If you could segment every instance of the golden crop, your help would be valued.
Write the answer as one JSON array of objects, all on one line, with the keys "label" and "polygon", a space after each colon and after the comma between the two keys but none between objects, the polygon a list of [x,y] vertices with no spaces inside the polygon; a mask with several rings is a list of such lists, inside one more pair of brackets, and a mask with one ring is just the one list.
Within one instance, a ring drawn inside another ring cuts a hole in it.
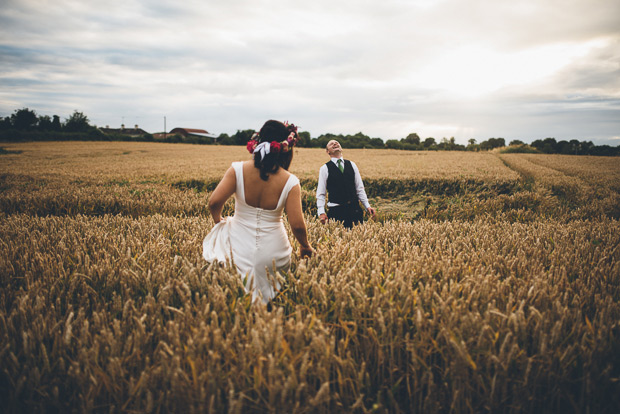
[{"label": "golden crop", "polygon": [[[168,181],[196,179],[200,180],[219,179],[232,162],[251,158],[246,149],[238,146],[217,146],[183,145],[159,143],[103,142],[39,142],[26,144],[16,143],[1,144],[5,149],[22,153],[3,155],[5,162],[0,167],[0,173],[10,173],[27,172],[29,176],[50,178],[57,175],[74,178],[141,180],[163,180]],[[472,178],[482,180],[515,180],[519,175],[507,168],[495,155],[488,153],[436,152],[415,152],[388,150],[345,149],[346,157],[356,161],[366,178],[409,179],[413,178],[428,179]],[[296,148],[290,171],[302,179],[307,178],[316,179],[320,166],[329,160],[324,149]]]},{"label": "golden crop", "polygon": [[382,216],[348,231],[336,224],[320,225],[312,211],[316,173],[327,158],[323,150],[297,149],[292,170],[302,178],[309,237],[318,254],[306,262],[294,257],[291,272],[279,275],[284,286],[271,311],[245,296],[241,280],[230,266],[209,265],[201,258],[201,241],[214,224],[205,209],[206,198],[232,160],[248,158],[244,148],[132,143],[30,143],[3,145],[15,153],[0,155],[0,395],[4,412],[360,412],[453,413],[506,412],[615,412],[620,403],[620,233],[618,197],[620,165],[615,158],[533,156],[528,154],[416,153],[395,151],[345,150],[361,169],[372,204],[379,206]]}]

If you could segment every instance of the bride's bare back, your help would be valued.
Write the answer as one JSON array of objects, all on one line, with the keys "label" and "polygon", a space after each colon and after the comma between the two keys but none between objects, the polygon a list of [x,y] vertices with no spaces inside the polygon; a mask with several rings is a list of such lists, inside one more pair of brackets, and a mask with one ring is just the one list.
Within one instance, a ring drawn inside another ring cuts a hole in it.
[{"label": "bride's bare back", "polygon": [[260,177],[260,173],[259,169],[255,168],[253,161],[247,161],[243,163],[243,175],[245,200],[248,205],[268,210],[272,210],[276,208],[281,194],[291,173],[280,167],[276,173],[270,174],[267,181],[263,181]]}]

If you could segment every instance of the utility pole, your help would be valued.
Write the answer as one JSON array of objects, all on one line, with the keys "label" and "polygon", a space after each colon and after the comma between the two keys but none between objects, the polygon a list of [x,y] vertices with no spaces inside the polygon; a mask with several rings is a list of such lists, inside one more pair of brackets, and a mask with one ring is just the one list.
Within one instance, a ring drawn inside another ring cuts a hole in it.
[{"label": "utility pole", "polygon": [[164,116],[164,139],[165,141],[167,136],[166,121],[166,116]]}]

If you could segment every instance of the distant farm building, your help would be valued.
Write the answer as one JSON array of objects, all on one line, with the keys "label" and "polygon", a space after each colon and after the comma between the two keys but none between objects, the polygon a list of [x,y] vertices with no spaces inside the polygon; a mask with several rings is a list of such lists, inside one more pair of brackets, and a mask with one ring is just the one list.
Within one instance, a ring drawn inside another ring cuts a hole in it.
[{"label": "distant farm building", "polygon": [[106,128],[98,128],[105,134],[110,135],[117,134],[129,136],[133,137],[142,136],[149,133],[142,129],[136,124],[134,128],[125,128],[125,124],[121,124],[121,128],[110,128],[106,124]]},{"label": "distant farm building", "polygon": [[209,138],[215,140],[219,137],[218,136],[211,134],[207,131],[202,129],[182,128],[174,128],[167,134],[172,135],[178,134],[186,138],[190,137],[194,137]]}]

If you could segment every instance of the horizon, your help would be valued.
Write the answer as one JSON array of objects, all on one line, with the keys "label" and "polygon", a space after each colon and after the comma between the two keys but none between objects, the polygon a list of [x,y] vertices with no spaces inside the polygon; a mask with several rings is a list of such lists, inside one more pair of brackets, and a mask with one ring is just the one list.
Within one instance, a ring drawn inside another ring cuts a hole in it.
[{"label": "horizon", "polygon": [[47,9],[34,0],[8,0],[0,13],[0,117],[10,116],[17,109],[28,108],[40,115],[58,115],[64,120],[76,110],[88,115],[91,125],[117,127],[137,125],[147,131],[162,131],[176,127],[205,129],[211,133],[233,135],[237,130],[258,129],[268,119],[289,120],[315,137],[329,133],[347,135],[362,134],[387,141],[416,133],[422,138],[451,138],[465,146],[471,137],[479,142],[493,137],[530,142],[540,139],[591,141],[597,145],[620,146],[620,2],[613,0],[576,0],[568,4],[554,0],[520,1],[397,0],[354,2],[350,0],[324,1],[292,5],[282,0],[260,2],[237,0],[225,3],[189,1],[180,5],[170,0],[112,0],[105,4],[60,0]]},{"label": "horizon", "polygon": [[[83,113],[89,120],[89,124],[93,127],[99,129],[142,129],[148,134],[152,135],[171,134],[171,131],[177,128],[190,129],[195,129],[191,127],[175,126],[166,131],[146,131],[143,127],[138,124],[130,125],[124,125],[122,124],[117,127],[109,125],[102,126],[92,124],[87,114]],[[339,133],[325,132],[318,135],[313,135],[311,131],[300,129],[299,132],[309,132],[311,139],[317,139],[325,135],[331,135],[347,137],[361,134],[372,139],[379,138],[385,143],[391,139],[401,140],[407,137],[385,139],[379,136],[370,136],[362,131],[358,131],[353,133]],[[554,137],[537,138],[530,141],[514,139],[509,140],[501,136],[491,137],[481,138],[471,137],[476,141],[475,145],[493,139],[504,139],[507,147],[511,141],[521,141],[525,144],[529,145],[538,140],[554,139],[558,142],[571,140],[558,139]],[[417,134],[421,143],[426,139],[434,139],[438,145],[442,139],[450,139],[455,137],[425,137],[420,135],[414,131],[409,134]],[[42,114],[31,108],[19,108],[22,109],[27,109],[36,113],[37,117],[46,116],[58,116],[61,120],[63,124],[69,117],[62,118],[59,114]],[[206,132],[219,138],[222,134],[226,134],[230,137],[244,129],[236,129],[231,133],[226,132],[224,133],[215,134],[210,131],[206,130]],[[607,145],[620,147],[620,141],[617,145],[611,144],[599,144],[593,142],[596,146]],[[583,139],[572,138],[582,142],[588,142],[593,140]],[[465,143],[456,142],[456,144],[467,146],[469,142]],[[257,131],[257,129],[248,128],[247,130],[252,130]],[[5,116],[0,115],[0,118],[4,118]],[[197,129],[204,129],[202,128],[194,128]]]}]

